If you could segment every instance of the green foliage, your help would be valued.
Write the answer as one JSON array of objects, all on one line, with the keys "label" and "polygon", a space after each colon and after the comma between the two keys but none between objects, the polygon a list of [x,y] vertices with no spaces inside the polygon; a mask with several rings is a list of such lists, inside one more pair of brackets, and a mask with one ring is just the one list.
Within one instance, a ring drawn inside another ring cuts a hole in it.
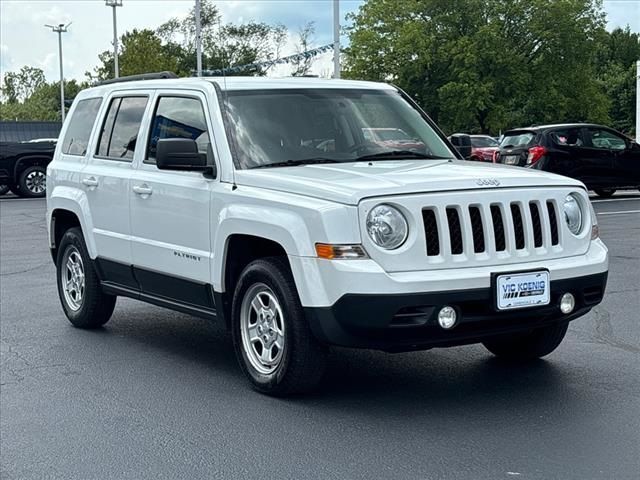
[{"label": "green foliage", "polygon": [[44,73],[41,69],[28,66],[23,66],[19,72],[7,72],[4,76],[3,80],[2,95],[8,104],[14,104],[25,101],[34,91],[45,83],[45,78]]},{"label": "green foliage", "polygon": [[[609,122],[614,104],[610,92],[597,77],[597,60],[605,54],[596,48],[607,39],[601,0],[383,0],[368,0],[352,18],[353,24],[348,30],[350,45],[346,50],[345,77],[392,81],[413,96],[446,131],[492,132],[535,123],[577,121]],[[633,57],[634,51],[625,35],[616,34],[612,44],[625,46],[608,48],[626,60]]]}]

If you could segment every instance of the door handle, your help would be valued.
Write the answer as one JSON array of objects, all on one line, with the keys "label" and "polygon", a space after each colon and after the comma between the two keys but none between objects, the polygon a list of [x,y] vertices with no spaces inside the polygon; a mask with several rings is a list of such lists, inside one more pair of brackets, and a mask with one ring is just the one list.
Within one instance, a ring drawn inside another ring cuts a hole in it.
[{"label": "door handle", "polygon": [[148,196],[152,194],[152,188],[146,184],[141,184],[143,185],[133,185],[132,190],[137,194],[143,196]]},{"label": "door handle", "polygon": [[97,179],[93,176],[91,176],[83,179],[82,182],[85,186],[92,187],[97,187],[99,183]]}]

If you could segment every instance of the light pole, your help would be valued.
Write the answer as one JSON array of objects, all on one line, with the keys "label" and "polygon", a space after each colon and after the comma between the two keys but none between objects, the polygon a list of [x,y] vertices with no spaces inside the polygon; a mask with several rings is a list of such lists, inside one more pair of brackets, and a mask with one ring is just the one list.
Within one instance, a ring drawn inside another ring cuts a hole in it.
[{"label": "light pole", "polygon": [[70,23],[65,26],[64,24],[58,24],[57,26],[51,25],[44,25],[47,27],[52,29],[52,31],[58,34],[59,57],[60,79],[60,85],[61,107],[61,119],[64,124],[65,117],[64,90],[63,56],[62,51],[62,33],[66,33],[68,28],[72,24]]},{"label": "light pole", "polygon": [[636,142],[640,144],[640,60],[638,60],[636,66],[637,67],[636,74],[636,119],[635,138]]},{"label": "light pole", "polygon": [[122,0],[105,0],[105,5],[111,7],[112,7],[113,23],[113,36],[114,58],[114,78],[118,78],[119,76],[118,44],[117,26],[117,22],[116,7],[122,7]]},{"label": "light pole", "polygon": [[334,43],[334,78],[339,79],[341,75],[340,56],[340,21],[339,4],[339,0],[333,0],[333,21]]},{"label": "light pole", "polygon": [[195,0],[195,19],[196,41],[196,46],[197,76],[200,77],[202,76],[202,49],[201,26],[201,0]]}]

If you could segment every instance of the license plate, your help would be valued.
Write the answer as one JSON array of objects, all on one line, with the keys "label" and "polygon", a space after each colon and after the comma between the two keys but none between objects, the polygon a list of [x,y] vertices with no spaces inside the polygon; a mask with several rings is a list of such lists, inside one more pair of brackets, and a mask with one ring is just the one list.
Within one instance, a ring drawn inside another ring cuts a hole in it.
[{"label": "license plate", "polygon": [[549,271],[537,271],[535,272],[504,274],[496,276],[496,305],[498,310],[505,310],[538,306],[546,305],[550,303],[550,292]]},{"label": "license plate", "polygon": [[505,159],[504,163],[509,165],[513,165],[518,163],[519,157],[520,156],[514,155],[508,155],[504,157],[506,158]]}]

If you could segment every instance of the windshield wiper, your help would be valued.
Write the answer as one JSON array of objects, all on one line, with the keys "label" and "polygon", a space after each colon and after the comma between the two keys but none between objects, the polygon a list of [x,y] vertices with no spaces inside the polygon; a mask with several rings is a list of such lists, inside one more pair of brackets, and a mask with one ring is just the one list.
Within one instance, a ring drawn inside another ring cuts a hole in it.
[{"label": "windshield wiper", "polygon": [[454,159],[453,158],[437,156],[436,155],[426,154],[409,150],[393,150],[379,153],[361,156],[353,160],[358,161],[385,160],[405,158],[414,159],[423,159],[446,160]]},{"label": "windshield wiper", "polygon": [[314,158],[303,159],[293,160],[289,160],[277,162],[249,167],[252,169],[266,168],[277,167],[283,167],[305,165],[319,164],[328,163],[339,163],[339,161],[335,159],[326,158],[322,157],[318,157]]}]

